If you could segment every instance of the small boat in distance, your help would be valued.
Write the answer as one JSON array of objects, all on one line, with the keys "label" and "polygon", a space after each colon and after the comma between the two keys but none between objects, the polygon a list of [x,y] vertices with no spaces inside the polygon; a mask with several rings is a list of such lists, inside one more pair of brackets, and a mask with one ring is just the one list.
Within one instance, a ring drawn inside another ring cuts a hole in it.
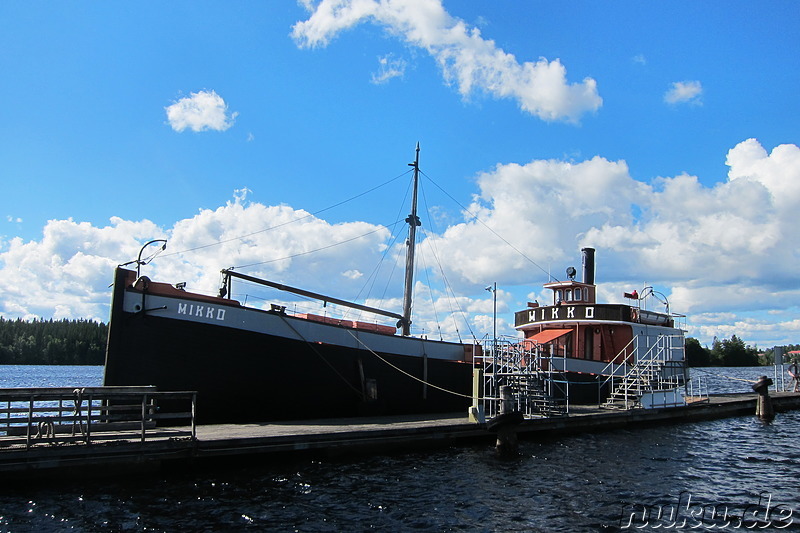
[{"label": "small boat in distance", "polygon": [[[405,288],[402,314],[389,312],[225,270],[223,288],[216,297],[189,292],[182,286],[156,282],[132,270],[120,267],[115,271],[104,379],[104,385],[154,385],[162,391],[197,391],[197,418],[200,423],[241,422],[356,416],[370,414],[402,414],[452,412],[464,412],[471,403],[474,345],[410,336],[414,257],[416,240],[419,149],[417,145],[413,169],[412,207],[408,219]],[[232,280],[241,279],[309,297],[383,315],[396,321],[402,333],[398,335],[395,327],[309,314],[293,314],[277,304],[266,310],[245,306],[229,297]]]}]

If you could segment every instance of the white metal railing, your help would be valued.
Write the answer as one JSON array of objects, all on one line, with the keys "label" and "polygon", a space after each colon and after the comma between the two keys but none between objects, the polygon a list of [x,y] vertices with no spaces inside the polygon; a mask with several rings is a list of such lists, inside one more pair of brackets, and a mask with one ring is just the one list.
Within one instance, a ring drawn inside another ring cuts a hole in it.
[{"label": "white metal railing", "polygon": [[631,359],[635,360],[636,353],[638,352],[638,337],[634,336],[628,344],[620,350],[602,370],[598,374],[598,404],[602,403],[602,391],[604,386],[609,386],[613,392],[615,377],[620,378],[624,377],[628,372],[631,365]]},{"label": "white metal railing", "polygon": [[481,367],[483,378],[480,403],[487,418],[491,418],[497,415],[500,409],[500,387],[510,385],[514,392],[515,410],[519,410],[527,418],[568,412],[568,393],[566,380],[557,378],[563,375],[566,364],[566,354],[543,354],[538,344],[532,341],[509,337],[494,339],[486,336],[480,342],[483,347],[482,354],[474,357],[474,364]]},{"label": "white metal railing", "polygon": [[709,394],[708,379],[704,376],[696,376],[696,378],[687,380],[686,385],[686,389],[687,401],[694,403],[695,402],[706,402],[710,401]]},{"label": "white metal railing", "polygon": [[674,327],[683,331],[687,331],[687,316],[683,314],[672,313],[671,316],[674,322]]},{"label": "white metal railing", "polygon": [[610,389],[609,403],[619,399],[626,408],[637,405],[643,394],[674,389],[686,384],[685,366],[681,352],[675,358],[675,351],[683,351],[683,334],[671,334],[669,335],[658,335],[653,345],[642,347],[639,335],[634,337],[600,373],[607,377],[598,381],[598,404],[602,404],[602,392],[604,385]]}]

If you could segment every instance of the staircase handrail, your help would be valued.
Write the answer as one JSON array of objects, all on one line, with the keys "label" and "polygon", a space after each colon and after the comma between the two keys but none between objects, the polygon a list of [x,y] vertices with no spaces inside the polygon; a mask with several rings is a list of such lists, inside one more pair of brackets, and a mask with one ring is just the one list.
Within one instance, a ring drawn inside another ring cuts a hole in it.
[{"label": "staircase handrail", "polygon": [[[629,359],[635,355],[638,348],[637,336],[634,336],[612,359],[598,374],[598,405],[600,401],[602,387],[611,381],[613,389],[613,383],[614,379],[619,378],[627,374],[627,366],[629,363]],[[621,366],[623,369],[622,376],[616,376],[617,371]],[[629,355],[624,355],[627,351],[633,344],[633,348]],[[622,356],[622,362],[617,364],[617,360]],[[602,376],[607,376],[605,380],[601,380]]]},{"label": "staircase handrail", "polygon": [[[613,393],[622,393],[622,399],[627,407],[635,394],[636,402],[644,393],[649,392],[672,389],[680,384],[680,378],[673,375],[665,375],[664,370],[673,359],[669,359],[668,350],[675,349],[670,339],[681,335],[667,334],[659,334],[654,342],[635,362],[629,370],[624,371],[621,377],[622,383]],[[611,381],[612,387],[615,378],[613,365],[611,367],[612,374],[599,384],[599,387]],[[634,352],[638,351],[638,342]],[[600,394],[600,387],[598,389],[598,398]]]}]

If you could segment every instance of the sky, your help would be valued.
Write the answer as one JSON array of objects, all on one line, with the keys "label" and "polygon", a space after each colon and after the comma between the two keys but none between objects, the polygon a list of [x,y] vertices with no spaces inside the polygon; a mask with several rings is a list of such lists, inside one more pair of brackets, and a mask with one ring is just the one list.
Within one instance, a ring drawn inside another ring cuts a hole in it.
[{"label": "sky", "polygon": [[[800,202],[800,10],[796,2],[601,2],[397,0],[98,2],[12,2],[0,2],[0,314],[3,318],[79,318],[108,321],[113,268],[134,259],[148,240],[167,239],[167,248],[140,270],[143,275],[214,295],[224,268],[400,312],[411,162],[420,143],[420,214],[413,333],[465,340],[490,334],[496,317],[498,334],[514,335],[513,314],[532,300],[550,301],[541,285],[580,264],[583,246],[597,249],[598,300],[622,304],[622,293],[652,287],[660,297],[645,303],[653,309],[685,314],[687,334],[705,344],[734,335],[759,348],[800,342],[800,235],[797,224]],[[237,284],[232,296],[253,306],[282,301],[295,312],[334,312],[282,294],[261,294],[256,287]],[[150,244],[143,258],[159,250]]]}]

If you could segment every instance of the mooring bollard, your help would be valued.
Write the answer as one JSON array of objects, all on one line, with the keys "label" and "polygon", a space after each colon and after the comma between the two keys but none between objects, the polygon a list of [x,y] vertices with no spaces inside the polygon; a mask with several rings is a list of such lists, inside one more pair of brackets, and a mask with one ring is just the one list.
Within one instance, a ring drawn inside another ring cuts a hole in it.
[{"label": "mooring bollard", "polygon": [[512,387],[508,386],[500,386],[500,415],[504,414],[511,413],[515,411],[514,406],[513,391]]},{"label": "mooring bollard", "polygon": [[487,423],[487,429],[497,433],[496,450],[500,455],[507,456],[517,455],[518,445],[516,429],[518,424],[522,422],[524,418],[521,412],[514,409],[513,388],[509,386],[500,386],[500,407],[499,414]]},{"label": "mooring bollard", "polygon": [[752,387],[754,391],[758,393],[758,396],[756,408],[756,415],[763,420],[772,420],[774,417],[774,412],[769,394],[769,386],[773,384],[773,380],[765,376],[761,376],[757,382]]}]

